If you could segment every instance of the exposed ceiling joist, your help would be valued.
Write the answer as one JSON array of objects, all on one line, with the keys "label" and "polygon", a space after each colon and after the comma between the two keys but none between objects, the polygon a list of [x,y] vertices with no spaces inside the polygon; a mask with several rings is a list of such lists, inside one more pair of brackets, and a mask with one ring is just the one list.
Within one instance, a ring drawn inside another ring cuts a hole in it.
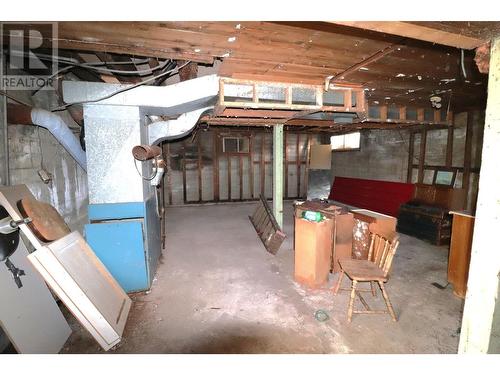
[{"label": "exposed ceiling joist", "polygon": [[[329,81],[330,83],[337,82],[344,80],[346,76],[363,68],[372,63],[381,59],[385,56],[391,53],[396,50],[399,50],[404,47],[403,45],[393,44],[381,50],[360,62],[351,66],[351,67],[336,75],[331,79]],[[325,84],[325,87],[328,87],[328,84]]]},{"label": "exposed ceiling joist", "polygon": [[[472,40],[474,46],[485,41],[500,30],[500,22],[376,22],[369,25],[351,22],[277,22],[236,21],[232,22],[59,22],[58,27],[58,47],[61,54],[76,51],[85,53],[120,54],[157,59],[187,60],[204,64],[211,64],[216,60],[222,60],[213,71],[223,77],[264,81],[295,83],[324,86],[326,77],[332,76],[336,79],[348,75],[349,82],[360,84],[365,88],[367,97],[372,103],[399,104],[430,106],[429,97],[444,91],[454,91],[450,107],[456,110],[472,103],[477,108],[484,107],[487,76],[479,73],[473,59],[473,51],[465,51],[463,58],[460,50],[440,44],[431,45],[428,41],[452,45],[448,42],[453,38],[463,42]],[[405,39],[405,48],[391,50],[391,46],[401,43],[402,35]],[[408,30],[420,30],[421,35],[399,32],[403,26]],[[90,77],[84,80],[97,80],[101,78]],[[369,26],[382,32],[372,31]],[[80,73],[76,67],[74,73]]]},{"label": "exposed ceiling joist", "polygon": [[387,21],[331,21],[331,23],[374,31],[411,38],[454,47],[466,49],[473,49],[489,41],[477,36],[472,36],[464,31],[458,29],[451,31],[449,27],[447,29],[438,23],[433,23],[427,24],[397,21],[385,22]]}]

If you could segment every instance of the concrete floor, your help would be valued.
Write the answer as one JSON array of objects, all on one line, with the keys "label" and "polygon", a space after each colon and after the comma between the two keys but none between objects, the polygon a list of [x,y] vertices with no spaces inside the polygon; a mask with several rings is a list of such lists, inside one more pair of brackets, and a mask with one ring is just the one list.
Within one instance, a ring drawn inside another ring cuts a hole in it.
[{"label": "concrete floor", "polygon": [[[433,286],[433,281],[445,286],[447,267],[447,248],[433,246],[411,237],[401,235],[401,243],[396,256],[387,289],[399,319],[397,323],[392,322],[389,315],[356,315],[350,325],[346,319],[348,292],[342,292],[334,298],[330,290],[336,278],[331,275],[328,286],[320,290],[309,290],[293,281],[293,210],[291,202],[285,202],[284,229],[289,236],[275,257],[266,251],[248,219],[256,204],[226,204],[167,208],[167,244],[151,291],[133,295],[133,305],[121,343],[110,352],[115,353],[457,353],[463,301],[454,296],[450,286],[443,290]],[[97,353],[103,351],[73,317],[68,317],[74,332],[63,349],[62,353]],[[366,293],[366,300],[373,308],[384,307],[380,292],[376,298]],[[330,318],[325,322],[319,322],[313,316],[318,309],[326,310]]]}]

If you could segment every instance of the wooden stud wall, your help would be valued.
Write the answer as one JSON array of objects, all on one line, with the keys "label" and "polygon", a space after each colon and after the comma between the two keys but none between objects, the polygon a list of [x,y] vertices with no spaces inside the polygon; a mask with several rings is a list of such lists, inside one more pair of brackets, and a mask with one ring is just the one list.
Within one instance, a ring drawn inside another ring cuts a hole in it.
[{"label": "wooden stud wall", "polygon": [[[462,167],[458,167],[452,166],[454,133],[454,124],[448,127],[446,151],[446,158],[445,165],[429,165],[425,163],[425,155],[427,135],[428,132],[425,128],[419,132],[410,130],[407,182],[411,183],[413,179],[413,169],[418,169],[417,182],[422,184],[424,180],[424,174],[426,170],[436,171],[437,170],[446,170],[459,172],[463,174],[461,187],[465,189],[466,193],[465,204],[467,208],[468,200],[468,194],[470,186],[470,177],[471,173],[479,173],[479,168],[475,168],[471,167],[472,149],[473,123],[473,112],[469,111],[467,114],[466,135],[465,139],[464,162]],[[421,134],[419,158],[418,164],[413,163],[414,152],[415,134]]]},{"label": "wooden stud wall", "polygon": [[[270,192],[267,185],[273,181],[269,179],[269,172],[272,168],[272,147],[264,147],[268,144],[272,144],[272,133],[268,131],[257,130],[247,131],[213,129],[211,133],[212,145],[201,143],[208,138],[201,136],[196,137],[193,142],[190,138],[180,141],[164,145],[167,167],[165,187],[166,205],[212,202],[226,202],[258,200],[260,194],[269,196]],[[284,153],[285,186],[284,199],[296,199],[303,198],[307,191],[307,163],[310,144],[316,140],[318,134],[308,134],[304,132],[290,132],[285,132]],[[230,153],[222,151],[222,140],[223,136],[236,137],[249,137],[249,147],[248,152]],[[213,195],[211,200],[203,196],[207,183],[212,184]],[[210,179],[203,179],[203,167],[210,167],[212,175]],[[190,179],[187,170],[196,168],[196,178]],[[178,169],[173,170],[174,158],[178,158]],[[204,158],[210,150],[210,162],[204,162]],[[173,179],[173,173],[178,173],[177,186]],[[171,149],[175,146],[179,151],[172,154]],[[296,194],[289,194],[289,187],[292,192],[296,186]],[[181,199],[174,199],[175,194],[182,195]],[[296,178],[292,180],[293,174],[291,167],[296,173]],[[208,150],[203,151],[203,147],[212,147]],[[221,193],[227,191],[227,198]],[[187,149],[191,150],[191,156],[188,155]],[[237,180],[238,188],[234,188]],[[220,179],[222,175],[228,178]],[[199,198],[193,200],[193,195]],[[226,163],[219,163],[222,159]]]}]

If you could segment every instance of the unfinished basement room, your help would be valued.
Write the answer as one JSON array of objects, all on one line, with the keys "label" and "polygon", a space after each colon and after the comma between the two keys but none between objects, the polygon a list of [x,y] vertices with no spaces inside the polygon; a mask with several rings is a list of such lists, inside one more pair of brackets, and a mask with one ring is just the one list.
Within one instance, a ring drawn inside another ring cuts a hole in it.
[{"label": "unfinished basement room", "polygon": [[0,350],[6,357],[28,354],[422,354],[500,353],[500,311],[498,298],[500,262],[497,237],[500,220],[500,21],[229,21],[114,21],[2,22],[0,124]]}]

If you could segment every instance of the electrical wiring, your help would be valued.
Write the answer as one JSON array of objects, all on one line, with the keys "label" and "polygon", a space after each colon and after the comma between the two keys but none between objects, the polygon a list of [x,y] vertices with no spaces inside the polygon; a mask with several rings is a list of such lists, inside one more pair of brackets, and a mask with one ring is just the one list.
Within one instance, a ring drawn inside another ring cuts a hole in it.
[{"label": "electrical wiring", "polygon": [[[70,65],[60,69],[50,76],[51,78],[63,72],[71,69],[75,67],[79,67],[104,73],[127,75],[136,75],[149,74],[157,70],[163,69],[171,60],[165,60],[156,67],[138,70],[127,70],[104,68],[108,65],[137,65],[149,63],[149,59],[142,59],[138,61],[105,62],[95,62],[81,63],[73,59],[54,57],[43,55],[36,55],[41,60],[52,61],[54,60],[64,64]],[[14,55],[24,56],[24,54],[16,53]]]},{"label": "electrical wiring", "polygon": [[137,161],[134,157],[134,162],[135,168],[137,172],[142,179],[146,181],[150,181],[154,179],[156,176],[158,172],[158,168],[155,164],[154,169],[154,171],[152,175],[148,177],[144,177],[139,170],[138,166],[137,165]]},{"label": "electrical wiring", "polygon": [[[55,56],[43,54],[36,53],[36,58],[47,61],[56,61],[67,64],[85,64],[95,66],[104,66],[111,63],[100,61],[96,62],[82,63],[76,59],[72,58],[68,58],[59,56]],[[120,61],[112,62],[112,65],[135,65],[144,64],[149,62],[149,58],[144,58],[137,61]],[[10,52],[10,55],[20,57],[27,57],[32,58],[34,57],[18,51]]]},{"label": "electrical wiring", "polygon": [[[100,68],[92,63],[85,63],[73,64],[60,69],[50,76],[49,78],[52,78],[66,71],[68,71],[76,67],[80,67],[86,69],[92,70],[101,73],[106,73],[124,75],[135,75],[150,74],[158,70],[162,69],[169,64],[172,60],[166,60],[160,64],[156,67],[138,70],[129,71],[117,69]],[[112,64],[115,65],[114,61]],[[102,62],[98,64],[103,64]]]},{"label": "electrical wiring", "polygon": [[108,99],[118,94],[135,88],[146,84],[173,72],[177,72],[184,67],[190,63],[190,59],[180,66],[166,71],[137,83],[130,86],[127,86],[99,98],[82,101],[77,102],[67,103],[61,106],[55,108],[51,110],[52,112],[59,111],[63,110],[72,105],[80,104],[93,103]]}]

